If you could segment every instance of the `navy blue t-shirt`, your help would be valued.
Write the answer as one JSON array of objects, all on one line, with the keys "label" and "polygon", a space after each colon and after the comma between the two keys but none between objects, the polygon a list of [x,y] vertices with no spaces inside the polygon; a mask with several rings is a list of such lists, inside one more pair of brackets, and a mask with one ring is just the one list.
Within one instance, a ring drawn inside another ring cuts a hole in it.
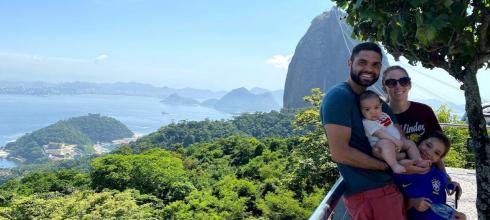
[{"label": "navy blue t-shirt", "polygon": [[[393,176],[395,183],[399,188],[405,198],[415,198],[424,197],[430,199],[433,204],[437,203],[446,204],[446,194],[445,189],[448,182],[448,178],[446,173],[440,170],[433,166],[429,172],[425,174],[394,174]],[[427,220],[438,220],[443,218],[437,215],[430,209],[424,212],[420,212],[415,209],[416,208],[412,208],[407,211],[407,215],[408,219]]]},{"label": "navy blue t-shirt", "polygon": [[[325,96],[321,104],[320,115],[323,125],[330,124],[335,124],[351,128],[351,136],[348,144],[364,153],[372,156],[372,148],[365,134],[359,104],[359,97],[345,81],[336,85],[329,90]],[[385,186],[392,181],[392,176],[381,171],[364,169],[353,167],[345,164],[337,163],[338,170],[345,180],[346,186],[345,196]],[[397,123],[396,119],[387,105],[383,102],[383,111],[390,115],[394,122]]]}]

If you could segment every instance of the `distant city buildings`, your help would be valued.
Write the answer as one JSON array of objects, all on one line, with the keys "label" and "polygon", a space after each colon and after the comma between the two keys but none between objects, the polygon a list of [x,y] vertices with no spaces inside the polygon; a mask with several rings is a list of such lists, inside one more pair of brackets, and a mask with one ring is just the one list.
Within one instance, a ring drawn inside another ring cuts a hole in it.
[{"label": "distant city buildings", "polygon": [[[77,157],[82,156],[83,153],[78,149],[76,144],[56,143],[50,142],[49,144],[43,145],[43,151],[50,159],[55,160],[67,160],[74,159]],[[114,149],[118,146],[122,144],[126,144],[131,142],[137,140],[138,136],[136,135],[130,138],[126,138],[115,140],[109,143],[105,143],[99,142],[92,146],[95,152],[95,154],[99,155],[108,153]],[[2,152],[0,152],[0,157],[2,156]]]},{"label": "distant city buildings", "polygon": [[50,159],[55,160],[74,159],[75,156],[79,155],[79,152],[76,152],[75,149],[78,146],[75,144],[55,143],[51,143],[44,145],[43,146],[43,150],[44,152]]}]

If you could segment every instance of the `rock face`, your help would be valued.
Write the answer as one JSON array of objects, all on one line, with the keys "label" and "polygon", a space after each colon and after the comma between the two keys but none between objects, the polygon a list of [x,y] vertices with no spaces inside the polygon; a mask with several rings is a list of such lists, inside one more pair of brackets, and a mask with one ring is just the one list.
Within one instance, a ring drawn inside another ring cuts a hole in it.
[{"label": "rock face", "polygon": [[[311,94],[311,88],[319,88],[324,92],[337,83],[345,81],[348,77],[349,71],[347,64],[352,48],[360,42],[351,38],[352,28],[345,23],[341,18],[344,14],[334,6],[330,11],[324,13],[316,17],[312,22],[307,32],[302,38],[298,44],[289,66],[285,85],[284,98],[284,108],[301,108],[309,106],[303,101],[303,97]],[[389,66],[386,56],[383,56],[383,67]],[[382,91],[379,79],[376,85],[379,90],[373,89],[379,93]]]}]

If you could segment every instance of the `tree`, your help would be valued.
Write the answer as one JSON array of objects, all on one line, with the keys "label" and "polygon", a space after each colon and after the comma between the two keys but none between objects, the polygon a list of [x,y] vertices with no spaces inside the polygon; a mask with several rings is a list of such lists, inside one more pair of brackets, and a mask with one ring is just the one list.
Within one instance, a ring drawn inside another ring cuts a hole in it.
[{"label": "tree", "polygon": [[[313,130],[298,138],[293,151],[293,159],[299,159],[298,163],[295,164],[295,177],[292,182],[299,186],[296,187],[307,189],[307,191],[311,191],[316,187],[323,187],[333,182],[338,176],[338,172],[335,163],[332,161],[329,147],[324,128],[319,120],[320,116],[320,105],[322,98],[324,95],[319,88],[313,88],[311,96],[305,96],[303,101],[310,103],[312,107],[305,109],[296,115],[295,119],[293,122],[295,129],[302,130]],[[313,173],[316,175],[311,175]]]},{"label": "tree", "polygon": [[489,27],[490,21],[490,2],[482,1],[438,0],[433,1],[421,0],[360,1],[334,0],[338,6],[346,10],[348,23],[353,26],[353,35],[361,39],[382,42],[385,48],[397,59],[402,55],[413,65],[419,61],[425,68],[432,68],[437,67],[445,70],[462,84],[466,101],[466,111],[468,115],[470,140],[468,145],[475,149],[478,192],[477,205],[479,219],[490,219],[490,145],[481,106],[481,101],[476,74],[479,69],[489,65],[490,53]]}]

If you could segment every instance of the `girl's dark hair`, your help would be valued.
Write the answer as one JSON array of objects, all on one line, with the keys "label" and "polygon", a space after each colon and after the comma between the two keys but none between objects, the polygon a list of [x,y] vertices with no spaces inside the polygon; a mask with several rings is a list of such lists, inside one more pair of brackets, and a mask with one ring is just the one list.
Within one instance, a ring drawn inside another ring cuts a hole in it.
[{"label": "girl's dark hair", "polygon": [[359,102],[360,102],[366,99],[373,98],[378,98],[382,103],[382,101],[379,95],[373,91],[369,90],[368,90],[364,91],[364,92],[360,94],[359,98]]},{"label": "girl's dark hair", "polygon": [[447,136],[441,131],[435,131],[431,133],[423,140],[425,140],[430,138],[434,138],[440,141],[444,144],[445,148],[445,150],[441,156],[441,160],[449,151],[451,146],[451,144]]}]

